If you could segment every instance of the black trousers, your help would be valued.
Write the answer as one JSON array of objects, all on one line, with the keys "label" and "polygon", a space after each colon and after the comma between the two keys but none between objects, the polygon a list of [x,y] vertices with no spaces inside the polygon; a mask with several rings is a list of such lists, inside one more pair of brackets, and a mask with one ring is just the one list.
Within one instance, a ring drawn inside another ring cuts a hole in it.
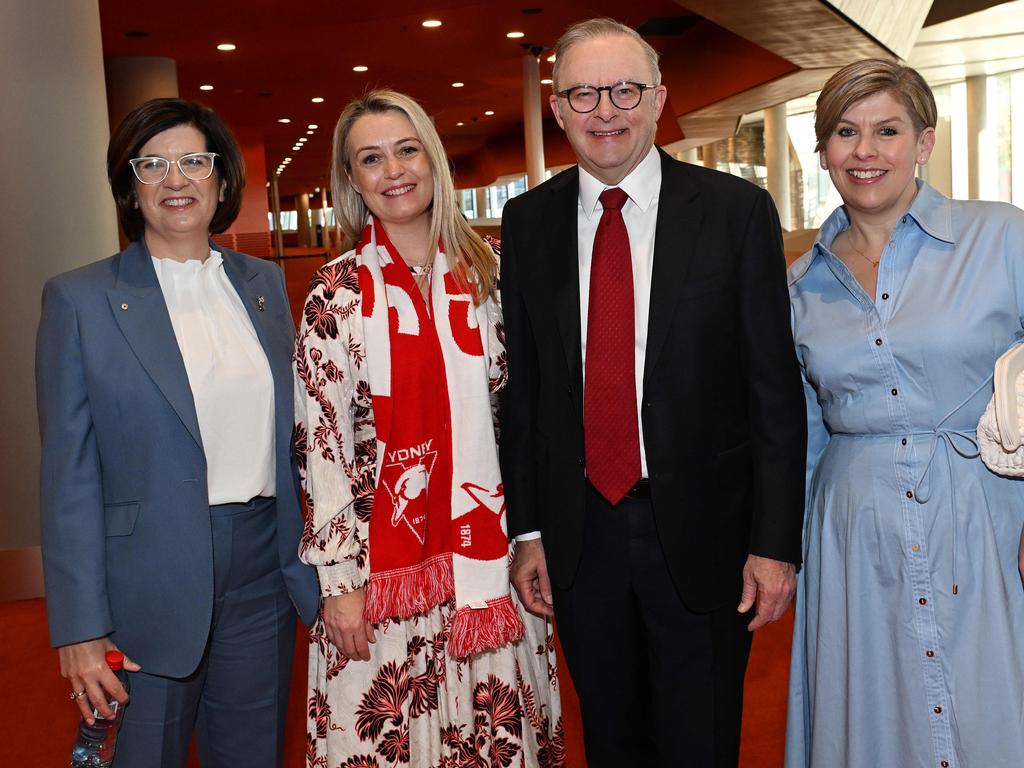
[{"label": "black trousers", "polygon": [[744,673],[751,645],[751,635],[746,628],[753,615],[737,613],[732,603],[710,613],[697,614],[687,609],[671,581],[660,544],[649,499],[625,498],[614,508],[592,488],[588,488],[583,554],[576,578],[568,590],[554,589],[554,611],[567,665],[580,699],[588,768],[643,766],[691,768],[734,768],[738,763]]}]

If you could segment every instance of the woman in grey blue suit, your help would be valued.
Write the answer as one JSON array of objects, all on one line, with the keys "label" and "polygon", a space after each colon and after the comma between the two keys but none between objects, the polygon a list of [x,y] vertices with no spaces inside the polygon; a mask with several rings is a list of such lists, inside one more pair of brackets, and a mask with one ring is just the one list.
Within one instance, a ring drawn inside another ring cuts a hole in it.
[{"label": "woman in grey blue suit", "polygon": [[289,451],[293,424],[291,357],[293,331],[282,274],[275,265],[213,245],[208,235],[226,230],[238,213],[244,188],[244,165],[237,142],[213,111],[175,98],[149,101],[127,116],[110,140],[108,174],[123,229],[132,243],[124,252],[51,279],[45,287],[37,347],[37,391],[42,441],[42,543],[50,633],[73,698],[85,718],[108,714],[107,698],[128,699],[104,663],[104,651],[117,647],[130,659],[131,695],[118,743],[115,767],[184,766],[193,729],[203,766],[280,766],[297,611],[308,624],[319,606],[315,574],[296,557],[303,520]]}]

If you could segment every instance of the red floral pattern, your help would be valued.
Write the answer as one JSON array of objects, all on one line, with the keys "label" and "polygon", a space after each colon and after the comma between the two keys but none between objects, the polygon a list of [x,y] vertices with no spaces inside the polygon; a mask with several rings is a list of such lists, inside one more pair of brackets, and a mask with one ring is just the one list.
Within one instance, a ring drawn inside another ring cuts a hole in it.
[{"label": "red floral pattern", "polygon": [[[378,626],[370,662],[350,661],[329,642],[321,620],[310,631],[307,768],[521,768],[564,766],[563,734],[554,653],[549,624],[517,607],[526,620],[526,636],[518,643],[459,662],[447,655],[447,641],[455,604],[451,600],[422,615],[403,621],[390,620]],[[355,258],[351,252],[319,270],[312,280],[296,342],[296,424],[294,444],[302,480],[305,518],[300,556],[317,567],[324,596],[342,594],[365,586],[369,576],[369,524],[376,481],[377,442],[368,383]],[[507,382],[503,331],[497,311],[490,324],[490,392],[495,396]]]}]

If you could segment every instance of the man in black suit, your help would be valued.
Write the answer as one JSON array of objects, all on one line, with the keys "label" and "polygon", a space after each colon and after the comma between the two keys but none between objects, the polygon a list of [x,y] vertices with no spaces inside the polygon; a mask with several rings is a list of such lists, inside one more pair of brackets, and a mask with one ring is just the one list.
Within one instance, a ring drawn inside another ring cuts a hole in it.
[{"label": "man in black suit", "polygon": [[506,205],[503,216],[501,289],[507,336],[509,383],[502,400],[501,456],[510,532],[518,542],[511,578],[528,610],[556,617],[570,673],[580,696],[589,766],[735,766],[738,760],[742,689],[752,630],[778,619],[791,601],[800,554],[806,437],[804,401],[791,333],[779,221],[766,192],[736,177],[674,161],[654,146],[656,124],[666,99],[655,51],[632,30],[606,18],[575,24],[557,44],[551,106],[580,163]]}]

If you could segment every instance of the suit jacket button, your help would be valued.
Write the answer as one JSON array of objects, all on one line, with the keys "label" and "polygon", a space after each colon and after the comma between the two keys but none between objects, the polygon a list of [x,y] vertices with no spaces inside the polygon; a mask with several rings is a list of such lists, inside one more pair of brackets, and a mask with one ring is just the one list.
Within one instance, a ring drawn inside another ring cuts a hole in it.
[{"label": "suit jacket button", "polygon": [[578,458],[578,463],[581,467],[585,465],[585,458],[581,456],[581,457]]}]

